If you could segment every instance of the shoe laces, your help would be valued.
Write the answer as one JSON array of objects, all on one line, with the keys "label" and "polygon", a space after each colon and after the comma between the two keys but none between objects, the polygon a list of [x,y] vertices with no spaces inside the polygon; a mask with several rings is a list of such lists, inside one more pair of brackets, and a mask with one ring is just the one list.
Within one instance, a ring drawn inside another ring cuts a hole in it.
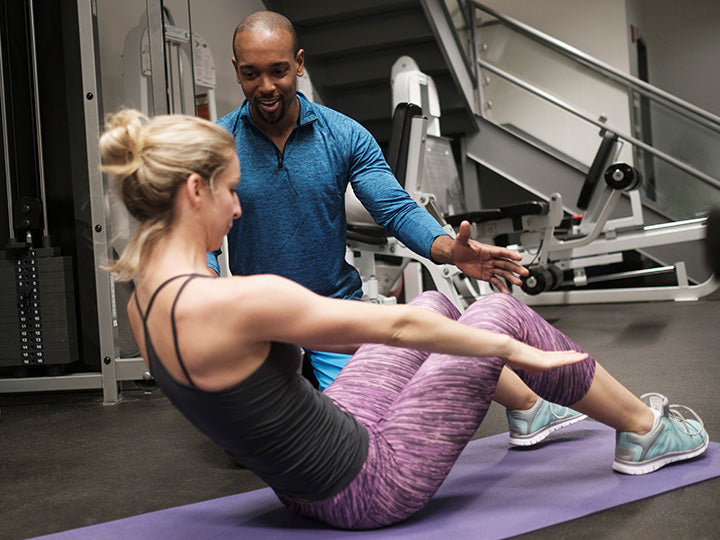
[{"label": "shoe laces", "polygon": [[[701,434],[704,429],[704,423],[694,410],[684,405],[678,404],[669,404],[664,407],[666,411],[659,411],[677,426],[678,430],[687,435],[691,436]],[[690,413],[698,423],[699,427],[695,428],[688,422],[688,418],[679,411],[684,410]],[[663,399],[663,403],[667,403],[667,398],[658,393],[646,393],[639,398],[644,401],[651,396],[657,396]]]}]

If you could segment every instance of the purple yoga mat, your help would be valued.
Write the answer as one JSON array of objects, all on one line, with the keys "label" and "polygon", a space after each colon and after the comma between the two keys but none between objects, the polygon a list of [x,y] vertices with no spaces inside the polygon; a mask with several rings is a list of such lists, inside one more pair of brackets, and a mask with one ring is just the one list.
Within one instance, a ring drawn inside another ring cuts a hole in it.
[{"label": "purple yoga mat", "polygon": [[175,540],[204,538],[223,539],[247,538],[309,540],[356,538],[372,539],[449,538],[453,540],[485,538],[504,538],[524,533],[682,487],[720,475],[720,443],[711,443],[705,455],[683,463],[671,465],[645,476],[627,476],[611,471],[614,448],[614,432],[601,424],[585,420],[554,434],[536,449],[510,449],[507,433],[472,441],[462,454],[447,480],[427,507],[408,521],[385,529],[358,532],[334,530],[314,521],[296,516],[282,506],[269,488],[150,513],[42,537],[46,539],[69,540],[122,538],[127,539],[170,538]]}]

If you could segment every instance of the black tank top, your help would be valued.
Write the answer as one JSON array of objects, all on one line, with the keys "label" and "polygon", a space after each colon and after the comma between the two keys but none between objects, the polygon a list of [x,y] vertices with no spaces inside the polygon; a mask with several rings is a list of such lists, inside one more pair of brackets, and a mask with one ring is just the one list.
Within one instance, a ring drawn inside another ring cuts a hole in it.
[{"label": "black tank top", "polygon": [[[299,346],[272,342],[268,356],[261,366],[247,378],[234,386],[218,391],[205,391],[194,386],[179,351],[175,318],[175,307],[184,288],[194,277],[211,277],[197,274],[186,274],[170,278],[158,287],[143,314],[136,296],[136,304],[143,321],[146,349],[150,370],[158,385],[174,405],[202,432],[260,477],[277,492],[293,497],[311,500],[320,500],[336,494],[349,484],[359,472],[367,456],[368,436],[366,429],[351,415],[341,410],[331,399],[317,391],[298,373],[301,357]],[[178,291],[171,310],[170,319],[177,358],[190,384],[179,383],[169,374],[155,352],[147,327],[147,320],[157,294],[169,283],[183,277],[187,278]]]}]

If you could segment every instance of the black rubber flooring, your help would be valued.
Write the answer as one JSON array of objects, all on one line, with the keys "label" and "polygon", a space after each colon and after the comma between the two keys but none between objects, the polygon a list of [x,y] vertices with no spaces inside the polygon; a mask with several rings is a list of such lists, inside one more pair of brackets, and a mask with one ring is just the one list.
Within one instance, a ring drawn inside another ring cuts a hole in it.
[{"label": "black rubber flooring", "polygon": [[[197,432],[179,415],[159,391],[147,392],[135,387],[125,389],[120,404],[104,406],[100,392],[0,395],[0,539],[22,539],[265,487],[253,473],[233,466],[225,454]],[[651,390],[667,395],[671,402],[691,406],[703,419],[713,441],[720,441],[720,411],[718,363],[720,356],[720,293],[704,300],[686,303],[664,302],[547,307],[537,308],[540,313],[581,345],[637,395]],[[720,539],[720,479],[715,479],[531,533],[522,538],[559,539],[598,538],[631,539]],[[476,436],[480,437],[507,430],[503,409],[494,404]]]}]

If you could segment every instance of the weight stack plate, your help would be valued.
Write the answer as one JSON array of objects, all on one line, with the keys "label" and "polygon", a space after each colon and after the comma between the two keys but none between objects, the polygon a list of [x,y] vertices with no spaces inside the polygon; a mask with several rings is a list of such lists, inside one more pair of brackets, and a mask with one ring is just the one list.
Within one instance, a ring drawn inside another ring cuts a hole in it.
[{"label": "weight stack plate", "polygon": [[0,261],[0,367],[33,366],[68,364],[78,361],[77,332],[75,314],[72,262],[69,256],[40,256],[35,249],[30,249],[26,254],[18,257],[3,252]]}]

